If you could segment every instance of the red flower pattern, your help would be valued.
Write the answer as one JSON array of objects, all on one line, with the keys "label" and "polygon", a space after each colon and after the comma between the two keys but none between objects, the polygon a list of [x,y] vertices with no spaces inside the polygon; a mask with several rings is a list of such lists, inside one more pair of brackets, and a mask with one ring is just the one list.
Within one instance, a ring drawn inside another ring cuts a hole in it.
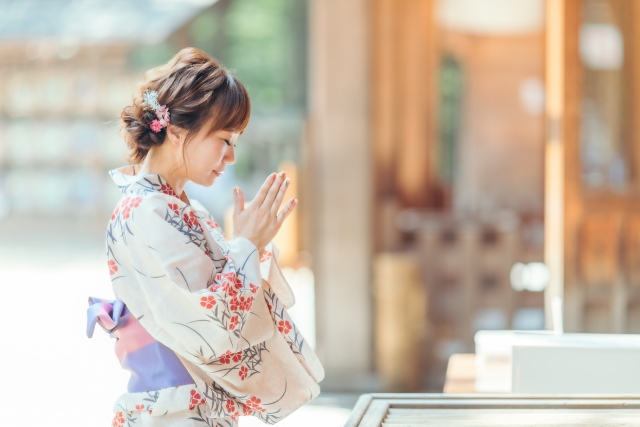
[{"label": "red flower pattern", "polygon": [[192,410],[197,406],[206,403],[206,400],[194,389],[193,388],[190,392],[190,402],[189,409]]},{"label": "red flower pattern", "polygon": [[168,195],[171,196],[177,197],[177,195],[169,184],[168,183],[166,184],[162,184],[161,187],[160,191],[163,193]]},{"label": "red flower pattern", "polygon": [[226,291],[229,296],[234,297],[238,295],[238,292],[234,289],[233,288],[229,282],[223,282],[222,285],[221,284],[223,290]]},{"label": "red flower pattern", "polygon": [[243,415],[247,416],[252,414],[253,412],[253,410],[249,407],[247,405],[241,404],[240,405],[243,412]]},{"label": "red flower pattern", "polygon": [[228,349],[224,354],[220,356],[220,362],[225,365],[230,363],[231,361],[232,353]]},{"label": "red flower pattern", "polygon": [[237,290],[242,289],[243,285],[242,286],[242,281],[238,278],[235,272],[228,272],[230,273],[220,274],[216,275],[216,279],[219,281],[223,281],[223,286],[225,282],[232,286]]},{"label": "red flower pattern", "polygon": [[265,262],[269,260],[272,256],[272,253],[268,251],[264,250],[262,253],[261,257],[260,262]]},{"label": "red flower pattern", "polygon": [[111,216],[111,220],[114,220],[117,216],[119,212],[119,204],[115,209]]},{"label": "red flower pattern", "polygon": [[142,410],[144,409],[144,405],[140,404],[139,404],[135,406],[136,410]]},{"label": "red flower pattern", "polygon": [[240,297],[234,296],[230,302],[230,309],[233,311],[248,311],[251,309],[253,301],[253,297]]},{"label": "red flower pattern", "polygon": [[212,296],[203,296],[200,301],[200,305],[206,308],[206,309],[210,309],[214,306],[216,305],[216,301],[214,297]]},{"label": "red flower pattern", "polygon": [[250,284],[251,291],[253,294],[257,294],[256,293],[258,289],[258,286],[254,285],[255,284]]},{"label": "red flower pattern", "polygon": [[240,369],[238,373],[238,374],[242,381],[244,381],[247,377],[249,372],[247,367],[243,365]]},{"label": "red flower pattern", "polygon": [[135,197],[127,197],[119,204],[122,209],[122,218],[126,220],[129,218],[131,210],[138,207],[142,201],[142,197],[139,196]]},{"label": "red flower pattern", "polygon": [[253,396],[247,401],[246,401],[245,405],[250,408],[257,411],[265,412],[266,410],[260,406],[261,401],[262,400],[254,396]]},{"label": "red flower pattern", "polygon": [[223,364],[230,364],[231,362],[231,358],[232,352],[231,354],[230,350],[227,350],[221,357],[220,359]]},{"label": "red flower pattern", "polygon": [[229,322],[228,328],[229,330],[233,330],[237,327],[238,323],[238,316],[232,316]]},{"label": "red flower pattern", "polygon": [[231,400],[227,400],[226,403],[226,407],[227,413],[231,414],[235,412],[235,405],[233,401]]},{"label": "red flower pattern", "polygon": [[125,421],[122,412],[117,412],[112,422],[112,426],[115,427],[121,427],[123,426]]},{"label": "red flower pattern", "polygon": [[109,260],[108,263],[109,272],[111,276],[115,274],[118,270],[118,268],[114,260]]},{"label": "red flower pattern", "polygon": [[188,213],[189,214],[185,213],[183,214],[183,218],[185,222],[189,227],[190,228],[195,230],[197,229],[201,232],[203,232],[202,228],[198,222],[194,212],[193,210]]},{"label": "red flower pattern", "polygon": [[244,311],[248,311],[251,309],[253,302],[253,297],[247,297],[246,299],[242,298],[244,301],[242,305],[242,310]]},{"label": "red flower pattern", "polygon": [[289,333],[292,328],[292,326],[290,322],[285,320],[280,320],[278,323],[278,330],[285,335]]},{"label": "red flower pattern", "polygon": [[168,204],[169,209],[170,209],[176,214],[174,215],[179,215],[178,204],[177,204],[172,203]]},{"label": "red flower pattern", "polygon": [[241,349],[241,351],[234,353],[231,354],[232,360],[237,363],[238,362],[242,359],[243,352]]}]

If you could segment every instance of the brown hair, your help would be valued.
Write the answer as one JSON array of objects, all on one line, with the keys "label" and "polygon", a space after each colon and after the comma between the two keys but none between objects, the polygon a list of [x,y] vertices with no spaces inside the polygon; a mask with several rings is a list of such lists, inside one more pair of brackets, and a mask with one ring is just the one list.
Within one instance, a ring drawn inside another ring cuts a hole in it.
[{"label": "brown hair", "polygon": [[152,146],[159,146],[165,141],[166,127],[157,132],[153,132],[150,127],[153,120],[157,119],[156,113],[147,105],[143,103],[143,93],[148,90],[157,91],[159,104],[168,106],[170,116],[170,123],[187,131],[187,141],[201,130],[206,123],[211,122],[209,133],[224,130],[242,132],[247,126],[250,115],[250,101],[246,90],[240,81],[206,53],[194,48],[186,48],[179,51],[167,64],[148,70],[133,97],[133,104],[124,108],[120,116],[125,140],[131,151],[128,161],[139,164],[145,157]]}]

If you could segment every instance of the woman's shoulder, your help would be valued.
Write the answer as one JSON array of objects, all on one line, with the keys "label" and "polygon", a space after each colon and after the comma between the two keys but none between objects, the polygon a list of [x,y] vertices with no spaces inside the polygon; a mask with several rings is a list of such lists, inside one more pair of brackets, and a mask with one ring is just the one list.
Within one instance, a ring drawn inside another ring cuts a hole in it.
[{"label": "woman's shoulder", "polygon": [[143,214],[164,214],[168,210],[177,210],[182,208],[185,204],[178,198],[159,192],[144,192],[123,194],[116,208],[117,211],[118,207],[123,214],[124,219],[128,219],[134,211],[136,215]]}]

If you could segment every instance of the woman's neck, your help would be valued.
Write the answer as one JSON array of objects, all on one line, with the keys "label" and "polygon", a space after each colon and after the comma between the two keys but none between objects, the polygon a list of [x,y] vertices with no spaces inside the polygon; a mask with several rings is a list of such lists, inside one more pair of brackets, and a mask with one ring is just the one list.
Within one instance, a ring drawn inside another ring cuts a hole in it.
[{"label": "woman's neck", "polygon": [[173,153],[166,153],[162,148],[169,144],[164,144],[161,146],[151,148],[140,167],[138,174],[158,174],[168,183],[179,198],[188,203],[188,199],[184,193],[184,188],[189,181],[186,175],[184,165],[175,161],[175,157],[171,155]]}]

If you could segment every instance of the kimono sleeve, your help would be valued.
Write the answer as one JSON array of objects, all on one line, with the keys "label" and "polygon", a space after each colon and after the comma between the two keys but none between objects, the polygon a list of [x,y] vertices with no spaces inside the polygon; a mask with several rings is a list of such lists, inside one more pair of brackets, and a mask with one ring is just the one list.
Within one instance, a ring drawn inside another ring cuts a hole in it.
[{"label": "kimono sleeve", "polygon": [[255,295],[262,295],[258,253],[254,245],[246,239],[235,239],[229,248],[234,258],[211,246],[216,244],[204,236],[205,232],[194,217],[192,208],[186,205],[178,212],[173,211],[167,196],[161,194],[145,198],[129,225],[132,235],[128,246],[132,280],[119,287],[114,281],[114,288],[151,336],[187,360],[199,366],[206,372],[215,373],[220,357],[239,352],[273,337],[275,328],[264,298]]}]

